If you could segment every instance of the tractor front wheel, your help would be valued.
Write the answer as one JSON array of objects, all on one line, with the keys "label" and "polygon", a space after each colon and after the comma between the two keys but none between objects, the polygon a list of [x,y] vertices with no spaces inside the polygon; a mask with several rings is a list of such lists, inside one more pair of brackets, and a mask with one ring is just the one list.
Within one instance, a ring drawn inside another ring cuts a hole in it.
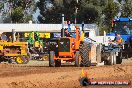
[{"label": "tractor front wheel", "polygon": [[18,64],[24,64],[25,62],[25,60],[23,56],[18,56],[17,58],[16,56],[15,62]]}]

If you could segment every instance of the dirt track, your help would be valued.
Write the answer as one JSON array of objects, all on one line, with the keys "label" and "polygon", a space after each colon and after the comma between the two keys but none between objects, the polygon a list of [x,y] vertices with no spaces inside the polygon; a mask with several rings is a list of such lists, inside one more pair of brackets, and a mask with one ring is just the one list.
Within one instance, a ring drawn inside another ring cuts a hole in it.
[{"label": "dirt track", "polygon": [[[72,67],[66,67],[50,68],[43,65],[42,66],[42,62],[38,62],[41,63],[41,66],[33,66],[33,68],[31,63],[37,63],[37,61],[33,62],[31,60],[30,65],[31,65],[30,67],[26,65],[27,66],[19,65],[14,65],[0,64],[0,88],[81,88],[80,84],[78,80],[80,76],[82,68]],[[89,78],[100,79],[128,79],[132,81],[132,62],[130,58],[129,60],[125,60],[123,64],[121,65],[109,66],[93,67],[89,67],[83,69],[86,71],[87,71]],[[130,86],[122,86],[124,87],[118,86],[90,86],[89,88],[127,88],[132,88],[132,85],[128,85]],[[45,65],[47,63],[46,61]]]}]

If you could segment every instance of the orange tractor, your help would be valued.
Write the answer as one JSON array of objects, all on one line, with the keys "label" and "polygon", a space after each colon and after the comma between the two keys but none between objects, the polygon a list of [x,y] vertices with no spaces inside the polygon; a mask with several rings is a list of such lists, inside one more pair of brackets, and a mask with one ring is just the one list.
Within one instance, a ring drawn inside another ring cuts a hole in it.
[{"label": "orange tractor", "polygon": [[[57,44],[57,48],[54,50],[52,50],[50,51],[49,64],[50,67],[55,67],[53,66],[57,67],[61,66],[61,61],[74,62],[75,62],[75,66],[86,66],[90,65],[90,62],[88,58],[88,51],[87,47],[89,46],[84,46],[83,39],[83,37],[82,39],[80,33],[80,29],[77,25],[76,27],[76,38],[70,37],[64,37],[58,38]],[[83,52],[85,51],[85,53]],[[85,47],[85,50],[84,49]]]}]

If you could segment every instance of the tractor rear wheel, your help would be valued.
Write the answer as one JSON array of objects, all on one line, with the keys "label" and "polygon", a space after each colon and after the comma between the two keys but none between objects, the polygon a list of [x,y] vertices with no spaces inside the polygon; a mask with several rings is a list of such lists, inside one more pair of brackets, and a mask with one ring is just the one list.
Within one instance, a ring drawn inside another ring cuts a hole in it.
[{"label": "tractor rear wheel", "polygon": [[22,56],[18,56],[17,58],[16,56],[15,62],[18,64],[24,64],[25,60],[26,59]]},{"label": "tractor rear wheel", "polygon": [[75,66],[78,67],[80,66],[79,53],[79,51],[76,51],[75,56]]},{"label": "tractor rear wheel", "polygon": [[50,51],[49,64],[50,67],[55,67],[55,63],[54,56],[54,51]]},{"label": "tractor rear wheel", "polygon": [[4,62],[8,62],[10,64],[13,62],[11,57],[4,57],[0,59],[3,59]]},{"label": "tractor rear wheel", "polygon": [[79,52],[80,50],[81,59],[82,57],[80,64],[80,66],[84,66],[87,67],[91,66],[91,61],[89,60],[89,56],[90,44],[88,43],[83,43],[80,47]]}]

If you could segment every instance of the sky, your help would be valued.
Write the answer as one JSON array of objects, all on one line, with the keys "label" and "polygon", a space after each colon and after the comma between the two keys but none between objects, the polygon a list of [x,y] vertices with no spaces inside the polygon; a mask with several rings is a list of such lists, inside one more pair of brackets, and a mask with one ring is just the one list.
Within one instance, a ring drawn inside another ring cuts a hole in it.
[{"label": "sky", "polygon": [[37,8],[36,12],[33,14],[33,19],[35,22],[36,24],[38,21],[37,17],[41,14],[39,12],[41,11]]}]

